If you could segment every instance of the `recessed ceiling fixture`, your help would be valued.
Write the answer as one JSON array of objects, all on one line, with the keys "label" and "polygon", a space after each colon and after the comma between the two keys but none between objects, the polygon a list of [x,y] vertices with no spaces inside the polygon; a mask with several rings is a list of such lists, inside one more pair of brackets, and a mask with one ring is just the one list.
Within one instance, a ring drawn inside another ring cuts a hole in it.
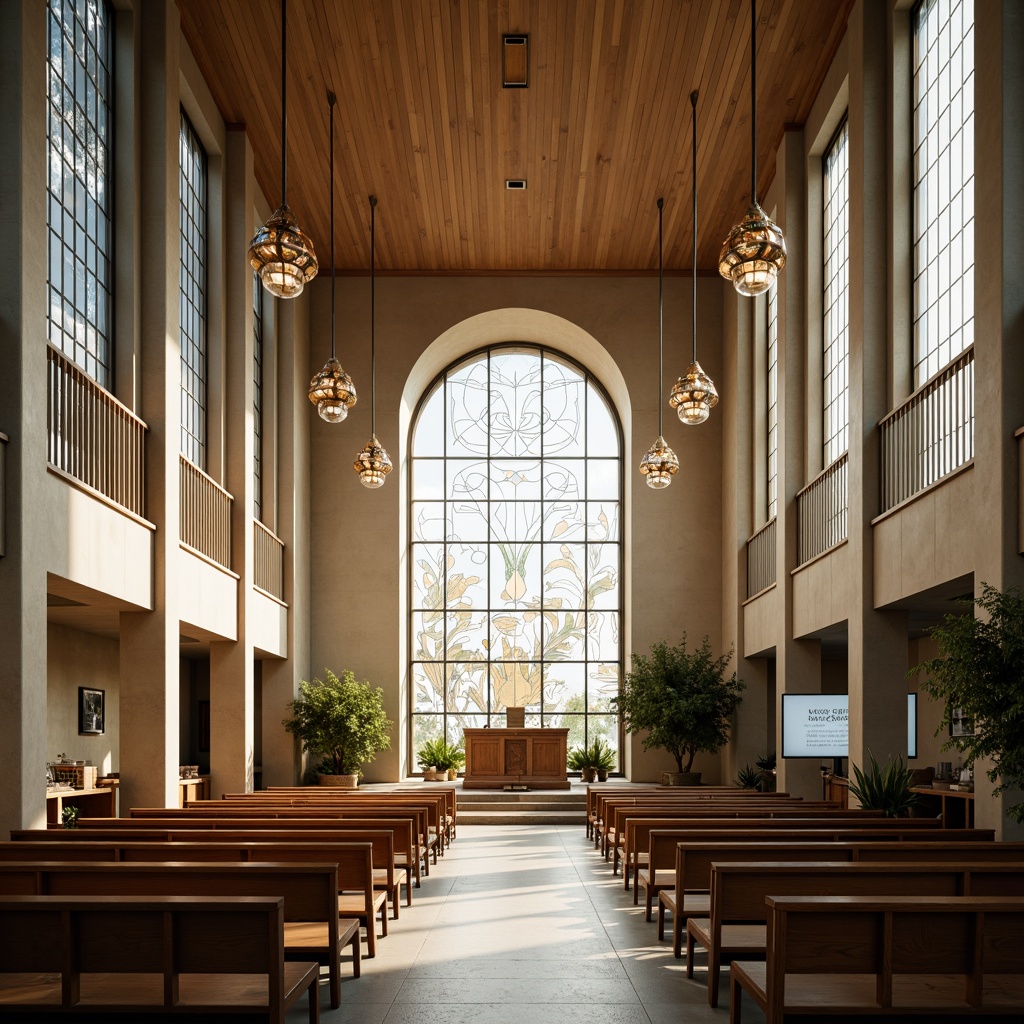
[{"label": "recessed ceiling fixture", "polygon": [[719,397],[712,380],[703,370],[697,360],[697,227],[697,151],[696,106],[698,93],[695,89],[690,95],[693,119],[693,179],[692,192],[693,214],[692,331],[692,361],[684,375],[677,380],[670,397],[670,405],[676,409],[679,418],[684,424],[695,425],[706,421],[712,408],[717,404]]},{"label": "recessed ceiling fixture", "polygon": [[663,210],[664,200],[660,197],[657,202],[659,214],[659,372],[658,391],[659,435],[640,463],[639,472],[646,477],[647,485],[654,489],[663,489],[670,485],[672,475],[678,472],[679,466],[678,459],[663,437],[663,401],[662,396],[663,374]]},{"label": "recessed ceiling fixture", "polygon": [[752,157],[751,203],[742,222],[734,227],[723,244],[719,262],[719,272],[723,277],[732,281],[738,293],[747,296],[754,296],[764,292],[773,284],[786,261],[786,243],[781,229],[770,219],[757,202],[756,66],[756,0],[751,0],[751,111]]},{"label": "recessed ceiling fixture", "polygon": [[295,218],[286,201],[287,183],[287,94],[286,90],[287,16],[287,0],[281,0],[281,17],[282,69],[281,73],[282,119],[281,143],[282,151],[282,203],[251,241],[248,254],[250,263],[257,272],[265,289],[280,298],[295,298],[318,273],[318,264],[312,241],[298,226]]},{"label": "recessed ceiling fixture", "polygon": [[528,36],[523,34],[507,34],[502,36],[502,65],[503,79],[502,83],[504,88],[526,88],[528,84]]},{"label": "recessed ceiling fixture", "polygon": [[344,370],[336,357],[335,336],[336,332],[335,301],[336,284],[334,274],[334,110],[336,103],[336,95],[328,91],[330,136],[330,153],[329,164],[330,198],[329,211],[330,231],[331,305],[331,356],[322,369],[311,380],[308,395],[322,419],[329,423],[338,423],[345,419],[350,408],[356,404],[357,396],[352,379]]},{"label": "recessed ceiling fixture", "polygon": [[381,487],[392,468],[392,463],[386,451],[380,444],[375,433],[375,240],[375,212],[377,204],[376,196],[371,195],[369,199],[371,210],[371,437],[354,462],[354,468],[359,474],[361,483],[372,490]]}]

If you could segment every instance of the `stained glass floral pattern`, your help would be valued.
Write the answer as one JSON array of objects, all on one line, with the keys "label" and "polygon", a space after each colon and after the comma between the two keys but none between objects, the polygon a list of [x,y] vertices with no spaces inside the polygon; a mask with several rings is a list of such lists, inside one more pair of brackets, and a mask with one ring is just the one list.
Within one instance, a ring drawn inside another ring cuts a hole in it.
[{"label": "stained glass floral pattern", "polygon": [[507,706],[526,706],[529,724],[570,727],[570,746],[600,737],[618,749],[618,726],[610,704],[621,678],[621,434],[609,403],[594,380],[574,362],[539,347],[511,344],[475,354],[446,372],[420,404],[412,439],[411,563],[413,748],[436,736],[458,741],[465,726],[503,726]]}]

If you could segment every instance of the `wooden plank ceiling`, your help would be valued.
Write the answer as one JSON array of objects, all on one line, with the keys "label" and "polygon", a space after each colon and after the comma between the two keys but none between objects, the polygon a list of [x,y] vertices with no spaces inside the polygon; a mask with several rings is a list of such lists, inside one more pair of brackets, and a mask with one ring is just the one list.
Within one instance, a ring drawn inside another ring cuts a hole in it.
[{"label": "wooden plank ceiling", "polygon": [[[690,91],[698,89],[699,268],[715,268],[722,239],[750,203],[750,10],[747,0],[291,0],[288,7],[288,202],[314,242],[324,271],[328,263],[328,89],[336,92],[336,260],[339,271],[365,269],[369,261],[369,193],[378,195],[378,266],[382,271],[459,273],[645,271],[657,268],[657,196],[665,196],[665,265],[668,270],[692,267]],[[256,177],[272,206],[280,198],[280,0],[178,0],[185,34],[225,121],[245,124],[254,149]],[[763,195],[774,173],[769,160],[788,125],[802,125],[841,40],[853,0],[759,0],[757,42],[759,193]],[[502,33],[529,35],[529,88],[502,89]],[[507,191],[508,178],[526,178],[526,191]]]}]

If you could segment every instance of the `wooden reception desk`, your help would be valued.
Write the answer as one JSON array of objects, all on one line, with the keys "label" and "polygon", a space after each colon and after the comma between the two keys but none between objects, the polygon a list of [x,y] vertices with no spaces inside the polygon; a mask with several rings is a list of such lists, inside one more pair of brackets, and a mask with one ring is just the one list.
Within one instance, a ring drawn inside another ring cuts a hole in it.
[{"label": "wooden reception desk", "polygon": [[532,728],[512,729],[496,728],[492,729],[465,729],[466,764],[463,785],[463,789],[490,789],[522,785],[534,789],[570,789],[566,766],[568,728]]}]

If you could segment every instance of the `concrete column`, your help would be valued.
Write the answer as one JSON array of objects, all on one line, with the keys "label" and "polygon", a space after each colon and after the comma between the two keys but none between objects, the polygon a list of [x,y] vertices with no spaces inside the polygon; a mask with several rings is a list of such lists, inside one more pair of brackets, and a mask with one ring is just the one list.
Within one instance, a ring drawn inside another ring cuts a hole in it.
[{"label": "concrete column", "polygon": [[[1020,286],[1024,265],[1019,243],[1019,209],[1024,180],[1024,70],[1019,59],[1024,45],[1024,8],[1014,0],[992,0],[975,6],[975,453],[976,501],[985,511],[985,529],[976,532],[975,589],[978,594],[984,582],[1003,591],[1011,586],[1024,587],[1024,561],[1017,552],[1019,515],[1017,453],[1013,432],[1024,424],[1024,289]],[[991,786],[985,775],[988,765],[976,764],[976,821],[979,826],[997,829],[997,838],[1023,838],[1024,828],[1005,818],[1006,808],[1022,799],[1022,793],[1015,789],[988,799]]]},{"label": "concrete column", "polygon": [[10,828],[41,827],[45,822],[45,774],[47,723],[47,658],[46,553],[51,530],[44,496],[47,456],[46,295],[47,288],[46,187],[47,178],[46,107],[46,6],[30,0],[16,0],[0,5],[0,135],[5,141],[5,157],[0,163],[0,232],[15,259],[0,283],[0,432],[7,434],[5,475],[0,482],[0,500],[4,502],[6,541],[0,567],[0,665],[0,776],[4,781],[4,796],[0,803],[0,835],[6,837]]},{"label": "concrete column", "polygon": [[850,298],[848,541],[853,574],[848,625],[850,762],[866,766],[869,752],[883,765],[890,756],[906,755],[906,671],[908,638],[906,613],[874,610],[874,574],[871,519],[879,512],[878,422],[888,410],[887,381],[890,358],[886,295],[889,278],[887,213],[888,155],[887,81],[889,61],[885,49],[877,44],[887,32],[888,5],[880,0],[859,0],[848,23],[849,83],[849,139],[850,209],[849,230]]},{"label": "concrete column", "polygon": [[779,197],[778,222],[787,240],[787,265],[778,280],[778,495],[776,569],[782,628],[776,649],[776,728],[775,745],[778,755],[778,788],[809,798],[821,796],[819,764],[812,760],[783,761],[781,735],[781,698],[783,693],[819,693],[821,688],[820,642],[794,639],[793,594],[790,573],[797,563],[798,548],[796,494],[807,482],[806,292],[805,267],[807,257],[804,142],[802,130],[787,130],[777,155],[776,188]]},{"label": "concrete column", "polygon": [[[296,696],[299,681],[310,676],[310,491],[309,432],[311,407],[306,394],[313,371],[309,353],[309,305],[306,293],[296,300],[264,299],[264,319],[276,318],[278,438],[278,535],[284,543],[284,599],[289,608],[287,632],[288,658],[281,660],[267,660],[262,663],[262,764],[264,785],[292,785],[299,780],[300,763],[297,745],[281,724],[287,713],[286,704]],[[347,471],[345,438],[352,440],[351,431],[339,443],[336,471],[342,473]],[[353,447],[352,459],[359,450]],[[332,543],[339,543],[335,534]]]},{"label": "concrete column", "polygon": [[247,260],[253,193],[253,154],[244,127],[228,130],[223,179],[224,239],[224,294],[226,377],[233,383],[224,390],[225,435],[225,486],[234,498],[231,511],[232,546],[230,567],[239,576],[237,640],[213,642],[210,647],[211,781],[212,793],[252,791],[253,785],[254,753],[254,658],[252,624],[254,550],[253,517],[254,501],[253,348],[252,271]]},{"label": "concrete column", "polygon": [[178,794],[179,734],[179,462],[180,438],[179,215],[179,14],[174,0],[152,0],[138,9],[140,49],[138,148],[141,181],[139,234],[142,254],[140,282],[142,415],[149,427],[146,442],[146,515],[157,527],[154,536],[154,611],[120,614],[120,736],[121,806],[176,806]]},{"label": "concrete column", "polygon": [[731,286],[723,283],[723,348],[724,376],[732,400],[721,405],[723,419],[722,576],[722,648],[735,647],[734,668],[747,687],[733,725],[729,743],[722,753],[722,782],[732,781],[742,765],[753,762],[774,746],[774,737],[769,731],[767,665],[765,658],[750,659],[743,657],[745,645],[743,604],[747,589],[746,542],[755,529],[754,498],[754,385],[756,380],[752,321],[756,304],[739,296]]}]

